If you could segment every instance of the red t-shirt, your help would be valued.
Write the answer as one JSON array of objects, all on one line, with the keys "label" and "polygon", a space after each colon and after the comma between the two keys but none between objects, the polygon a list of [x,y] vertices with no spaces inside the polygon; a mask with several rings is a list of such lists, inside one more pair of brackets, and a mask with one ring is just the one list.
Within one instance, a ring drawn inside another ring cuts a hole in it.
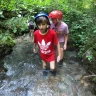
[{"label": "red t-shirt", "polygon": [[48,28],[48,32],[44,35],[41,35],[39,30],[35,31],[34,34],[34,43],[38,44],[40,55],[41,59],[47,62],[50,62],[55,60],[55,56],[54,45],[57,45],[58,41],[56,35],[56,34],[53,30],[49,29]]}]

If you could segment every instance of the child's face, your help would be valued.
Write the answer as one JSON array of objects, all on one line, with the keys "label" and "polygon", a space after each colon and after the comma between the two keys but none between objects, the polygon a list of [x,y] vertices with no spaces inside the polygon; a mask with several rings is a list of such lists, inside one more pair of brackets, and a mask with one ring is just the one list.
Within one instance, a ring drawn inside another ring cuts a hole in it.
[{"label": "child's face", "polygon": [[38,27],[41,33],[46,33],[48,24],[44,22],[43,22],[39,24],[38,23]]},{"label": "child's face", "polygon": [[52,21],[55,26],[58,22],[58,20],[54,18],[52,18]]}]

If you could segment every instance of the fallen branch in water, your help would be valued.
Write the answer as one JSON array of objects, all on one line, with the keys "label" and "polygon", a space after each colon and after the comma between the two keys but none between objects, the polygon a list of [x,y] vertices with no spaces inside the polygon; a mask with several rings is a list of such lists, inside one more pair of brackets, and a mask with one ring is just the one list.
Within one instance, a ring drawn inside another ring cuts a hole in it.
[{"label": "fallen branch in water", "polygon": [[90,75],[86,76],[83,76],[83,79],[91,77],[96,77],[96,75]]}]

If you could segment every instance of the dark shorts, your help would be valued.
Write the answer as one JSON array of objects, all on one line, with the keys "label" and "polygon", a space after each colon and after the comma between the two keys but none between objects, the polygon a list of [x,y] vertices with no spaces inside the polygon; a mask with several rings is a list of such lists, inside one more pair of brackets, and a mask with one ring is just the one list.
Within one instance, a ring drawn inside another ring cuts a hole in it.
[{"label": "dark shorts", "polygon": [[64,42],[59,42],[60,44],[60,48],[63,48],[64,46]]},{"label": "dark shorts", "polygon": [[31,37],[31,32],[29,32],[29,36]]}]

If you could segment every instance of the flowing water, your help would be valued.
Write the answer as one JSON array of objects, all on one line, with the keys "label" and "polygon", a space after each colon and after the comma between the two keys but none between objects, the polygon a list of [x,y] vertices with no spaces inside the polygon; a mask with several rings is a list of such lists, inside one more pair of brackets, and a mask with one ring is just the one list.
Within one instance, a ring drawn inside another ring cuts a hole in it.
[{"label": "flowing water", "polygon": [[56,77],[52,77],[50,73],[50,71],[47,77],[43,77],[42,74],[42,65],[39,57],[38,54],[36,54],[32,53],[32,45],[30,41],[28,34],[27,36],[25,36],[18,38],[15,40],[16,44],[13,50],[12,54],[8,55],[4,60],[4,65],[8,70],[8,71],[4,73],[4,78],[0,80],[0,96],[96,96],[91,93],[91,90],[93,89],[90,88],[91,84],[87,82],[83,82],[85,81],[82,79],[81,79],[83,75],[87,74],[86,73],[82,67],[79,63],[79,62],[75,60],[76,58],[76,52],[74,51],[66,51],[65,54],[65,59],[63,63],[63,67],[59,68],[57,68],[57,75]]}]

